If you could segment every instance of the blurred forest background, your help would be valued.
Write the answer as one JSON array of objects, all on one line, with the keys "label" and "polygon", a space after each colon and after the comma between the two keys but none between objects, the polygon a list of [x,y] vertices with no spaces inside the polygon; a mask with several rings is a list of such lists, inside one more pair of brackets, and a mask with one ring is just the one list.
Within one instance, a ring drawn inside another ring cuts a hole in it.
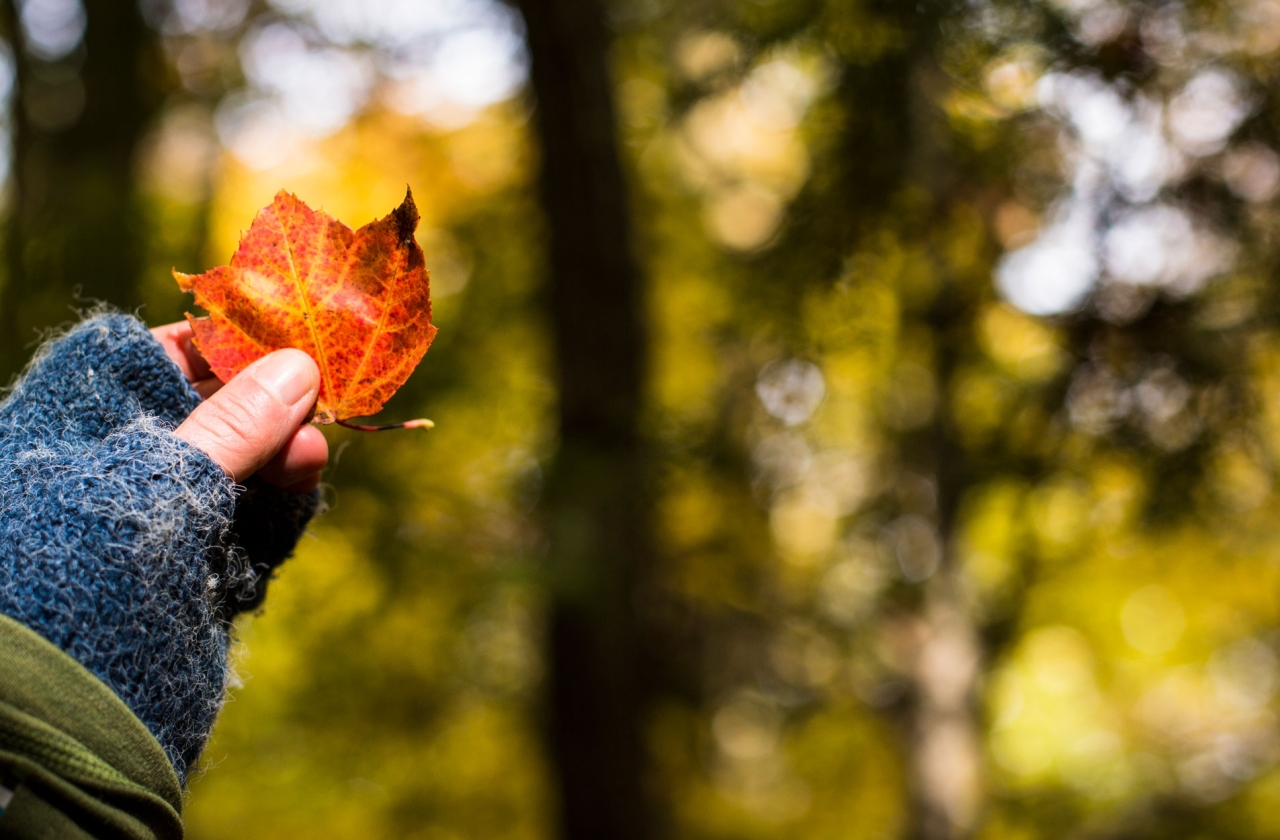
[{"label": "blurred forest background", "polygon": [[189,835],[196,840],[268,838],[611,839],[1275,837],[1280,831],[1280,285],[1280,2],[1276,0],[517,0],[5,0],[0,92],[6,97],[0,351],[4,377],[21,367],[37,333],[100,298],[164,324],[188,306],[168,274],[224,264],[256,211],[282,187],[356,226],[389,212],[410,183],[418,200],[440,338],[384,417],[432,416],[434,432],[363,435],[330,428],[329,511],[282,574],[263,613],[240,624],[239,678],[188,799]]}]

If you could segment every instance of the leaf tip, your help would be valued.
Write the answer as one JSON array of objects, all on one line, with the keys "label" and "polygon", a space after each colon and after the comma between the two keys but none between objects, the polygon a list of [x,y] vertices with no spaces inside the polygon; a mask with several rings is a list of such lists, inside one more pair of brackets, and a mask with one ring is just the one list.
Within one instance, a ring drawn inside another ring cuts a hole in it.
[{"label": "leaf tip", "polygon": [[402,203],[392,214],[396,225],[397,237],[400,241],[408,243],[412,240],[420,219],[420,215],[418,211],[410,189],[406,184],[406,195]]}]

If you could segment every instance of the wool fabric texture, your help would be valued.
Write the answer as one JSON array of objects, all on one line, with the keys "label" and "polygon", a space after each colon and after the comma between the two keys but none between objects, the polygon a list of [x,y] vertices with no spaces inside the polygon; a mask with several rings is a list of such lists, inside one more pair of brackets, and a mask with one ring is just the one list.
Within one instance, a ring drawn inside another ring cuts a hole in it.
[{"label": "wool fabric texture", "polygon": [[139,320],[117,313],[99,313],[43,346],[0,406],[0,611],[50,640],[112,689],[160,742],[183,783],[207,741],[224,697],[231,618],[260,604],[272,571],[290,555],[318,505],[318,494],[295,494],[251,479],[247,487],[237,487],[205,453],[171,434],[201,399]]}]

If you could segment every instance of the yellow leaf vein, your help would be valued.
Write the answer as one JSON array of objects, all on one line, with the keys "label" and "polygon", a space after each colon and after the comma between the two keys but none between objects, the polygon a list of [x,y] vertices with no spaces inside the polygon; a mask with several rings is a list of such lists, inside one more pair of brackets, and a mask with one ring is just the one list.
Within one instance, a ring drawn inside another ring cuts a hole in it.
[{"label": "yellow leaf vein", "polygon": [[332,400],[336,400],[336,396],[333,391],[328,368],[327,358],[317,332],[316,321],[307,297],[307,291],[303,283],[296,264],[290,239],[284,225],[283,220],[279,220],[279,232],[284,244],[289,264],[290,274],[297,288],[304,316],[304,321],[307,325],[312,338],[321,372],[325,394]]}]

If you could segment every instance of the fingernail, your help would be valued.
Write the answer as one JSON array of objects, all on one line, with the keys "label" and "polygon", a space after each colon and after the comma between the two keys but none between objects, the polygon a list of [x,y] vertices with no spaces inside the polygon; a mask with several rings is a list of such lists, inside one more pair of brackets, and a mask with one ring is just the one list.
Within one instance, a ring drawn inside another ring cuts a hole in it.
[{"label": "fingernail", "polygon": [[287,352],[279,351],[260,360],[254,367],[253,376],[263,387],[285,405],[291,406],[310,395],[316,386],[315,365],[306,355],[299,351]]}]

